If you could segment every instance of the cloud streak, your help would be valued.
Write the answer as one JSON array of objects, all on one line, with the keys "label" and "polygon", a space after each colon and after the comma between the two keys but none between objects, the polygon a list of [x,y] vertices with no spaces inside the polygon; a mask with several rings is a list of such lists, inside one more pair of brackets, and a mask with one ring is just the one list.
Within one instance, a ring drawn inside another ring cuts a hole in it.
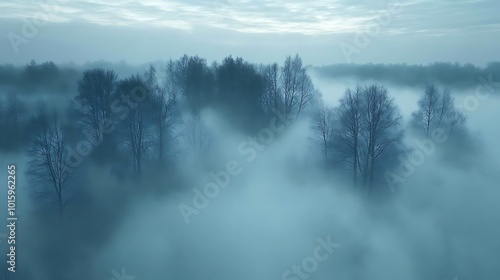
[{"label": "cloud streak", "polygon": [[[385,10],[388,2],[359,0],[354,1],[340,0],[324,0],[309,2],[295,0],[287,1],[281,0],[277,1],[261,0],[254,1],[244,0],[206,0],[172,1],[149,0],[141,1],[113,1],[109,0],[75,1],[59,0],[59,14],[51,21],[64,22],[82,22],[103,25],[164,28],[190,30],[208,27],[247,33],[296,33],[310,35],[322,35],[358,32],[381,11]],[[390,29],[386,30],[386,34],[414,33],[420,35],[435,36],[441,34],[477,31],[482,32],[499,32],[500,28],[495,14],[497,3],[491,0],[451,1],[438,1],[415,0],[411,1],[399,1],[402,6],[412,6],[400,15],[399,22]],[[28,18],[40,10],[40,4],[54,1],[40,1],[28,0],[0,4],[0,19]]]}]

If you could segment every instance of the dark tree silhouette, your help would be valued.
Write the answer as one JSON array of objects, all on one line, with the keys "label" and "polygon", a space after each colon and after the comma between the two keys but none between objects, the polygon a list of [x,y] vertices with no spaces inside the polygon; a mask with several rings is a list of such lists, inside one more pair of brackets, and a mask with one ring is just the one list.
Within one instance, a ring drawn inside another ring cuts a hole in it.
[{"label": "dark tree silhouette", "polygon": [[318,108],[313,117],[312,124],[312,128],[314,135],[313,141],[314,139],[321,147],[322,154],[323,154],[327,162],[329,158],[329,152],[331,148],[333,143],[334,127],[334,110],[326,105],[321,103]]},{"label": "dark tree silhouette", "polygon": [[[0,99],[0,103],[5,105],[0,104],[0,126],[3,135],[9,136],[7,137],[0,137],[0,148],[6,150],[16,150],[27,144],[27,138],[29,140],[31,131],[29,131],[24,128],[29,119],[28,108],[26,104],[20,99],[16,93],[12,92],[6,95],[4,100]],[[2,109],[3,106],[3,113]]]},{"label": "dark tree silhouette", "polygon": [[401,125],[402,118],[395,104],[393,99],[389,98],[386,87],[375,85],[371,85],[363,88],[358,87],[354,90],[348,89],[336,110],[338,117],[335,132],[335,150],[353,171],[353,180],[356,186],[358,182],[358,173],[361,177],[363,186],[371,193],[375,182],[375,178],[386,165],[392,163],[397,156],[404,150],[402,141],[404,134]]},{"label": "dark tree silhouette", "polygon": [[146,84],[140,76],[133,76],[119,82],[117,87],[116,96],[128,96],[127,100],[129,100],[127,109],[123,123],[125,134],[125,146],[130,153],[133,169],[136,176],[140,177],[146,156],[153,144],[153,138],[151,124],[151,94]]},{"label": "dark tree silhouette", "polygon": [[298,54],[293,58],[289,55],[285,60],[281,75],[282,90],[284,102],[283,112],[287,115],[293,115],[298,116],[311,100],[314,96],[315,90],[311,80],[307,73],[306,69],[303,67],[302,60]]},{"label": "dark tree silhouette", "polygon": [[441,130],[449,136],[451,136],[456,130],[465,128],[466,116],[455,106],[454,99],[448,89],[441,91],[433,85],[427,87],[425,92],[418,102],[418,110],[412,114],[412,122],[417,128],[422,129],[427,137],[430,137],[430,134],[437,130]]},{"label": "dark tree silhouette", "polygon": [[337,127],[335,131],[335,144],[340,155],[352,170],[353,174],[353,182],[356,187],[360,164],[359,157],[361,140],[360,142],[362,123],[362,89],[358,86],[355,90],[347,89],[344,95],[340,100],[340,104],[336,110],[336,114],[338,119],[337,123]]},{"label": "dark tree silhouette", "polygon": [[214,80],[215,78],[213,70],[207,65],[206,60],[197,56],[191,57],[185,55],[176,62],[174,74],[179,94],[183,97],[188,107],[193,115],[198,115],[201,109],[208,105],[212,100],[215,90]]},{"label": "dark tree silhouette", "polygon": [[264,80],[265,90],[263,98],[263,108],[268,114],[272,113],[272,109],[277,109],[282,110],[284,104],[281,85],[280,82],[280,66],[276,63],[275,63],[261,67],[261,72]]},{"label": "dark tree silhouette", "polygon": [[[165,87],[160,86],[156,77],[156,70],[152,65],[145,74],[145,82],[147,89],[151,94],[152,120],[154,122],[155,132],[155,137],[158,160],[160,167],[164,166],[164,161],[167,154],[167,143],[175,139],[178,134],[174,131],[175,127],[178,123],[178,119],[176,113],[175,89],[171,88],[169,90],[169,82]],[[167,70],[167,75],[170,73]]]},{"label": "dark tree silhouette", "polygon": [[427,86],[424,96],[419,99],[418,104],[420,109],[418,112],[414,113],[414,117],[423,127],[427,136],[429,136],[429,130],[431,129],[431,125],[435,119],[438,113],[438,104],[440,97],[440,93],[439,95],[438,89],[433,86]]},{"label": "dark tree silhouette", "polygon": [[[34,185],[42,187],[48,187],[50,193],[56,197],[57,205],[60,217],[63,218],[64,208],[67,201],[65,195],[65,191],[71,171],[70,163],[65,158],[65,148],[66,143],[61,124],[58,120],[51,122],[47,117],[40,115],[41,133],[34,139],[29,148],[29,154],[31,158],[28,165],[28,173],[33,181]],[[35,192],[39,194],[44,194],[45,190],[37,190]]]},{"label": "dark tree silhouette", "polygon": [[84,72],[83,77],[79,82],[78,87],[78,94],[75,100],[76,108],[79,119],[84,128],[89,131],[93,140],[99,142],[102,137],[102,128],[106,121],[111,120],[111,110],[112,96],[115,90],[117,75],[112,71],[106,71],[102,69],[94,69]]},{"label": "dark tree silhouette", "polygon": [[373,186],[375,173],[380,159],[393,148],[397,148],[402,145],[403,131],[401,127],[402,118],[392,98],[389,98],[387,90],[384,86],[372,85],[365,88],[362,96],[363,116],[361,135],[364,142],[363,147],[363,156],[361,157],[364,161],[361,165],[364,185],[369,187],[371,193]]},{"label": "dark tree silhouette", "polygon": [[221,112],[225,113],[229,116],[231,121],[239,128],[250,129],[254,126],[259,124],[259,118],[263,113],[262,100],[264,89],[264,81],[262,77],[258,72],[256,67],[239,57],[235,59],[231,56],[224,59],[221,65],[216,67],[216,93],[214,101]]}]

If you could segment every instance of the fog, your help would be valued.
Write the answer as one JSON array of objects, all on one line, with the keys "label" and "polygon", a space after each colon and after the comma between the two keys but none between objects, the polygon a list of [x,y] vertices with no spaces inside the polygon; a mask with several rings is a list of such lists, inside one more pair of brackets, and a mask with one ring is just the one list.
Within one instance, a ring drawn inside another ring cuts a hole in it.
[{"label": "fog", "polygon": [[[211,105],[200,110],[198,124],[210,138],[210,149],[199,152],[189,150],[189,135],[182,134],[168,146],[175,150],[168,160],[168,168],[161,168],[153,161],[155,151],[147,155],[140,178],[130,178],[131,169],[117,170],[122,156],[113,164],[105,142],[93,150],[71,174],[66,188],[70,203],[65,207],[64,219],[59,219],[50,187],[31,182],[29,142],[16,149],[1,149],[0,166],[17,165],[17,187],[16,272],[14,276],[7,271],[6,255],[9,250],[4,238],[1,244],[4,261],[4,279],[135,279],[139,280],[154,279],[361,279],[496,279],[500,273],[500,207],[499,203],[500,156],[498,123],[500,100],[498,88],[472,106],[466,101],[477,93],[476,86],[460,87],[449,85],[457,106],[463,110],[467,118],[467,134],[441,143],[433,142],[434,147],[402,182],[392,189],[387,182],[377,183],[373,196],[354,186],[347,178],[348,171],[324,163],[317,146],[312,140],[315,132],[311,129],[313,106],[296,118],[285,117],[275,112],[250,132],[236,128],[231,117]],[[309,72],[314,85],[327,105],[336,107],[347,88],[353,88],[357,85],[383,84],[401,112],[405,130],[404,142],[412,152],[419,149],[415,141],[429,141],[409,129],[411,114],[416,110],[426,85],[404,85],[359,77],[329,78],[314,72]],[[59,108],[59,115],[69,109],[78,91],[75,87],[62,97],[54,97],[53,93],[42,90],[37,95],[49,101],[49,108]],[[184,131],[189,130],[190,115],[185,111],[179,116]],[[76,72],[103,66],[102,61],[90,67],[78,65]],[[0,207],[7,208],[7,191],[2,194]],[[22,100],[30,104],[31,97],[19,93]],[[1,171],[0,180],[7,183],[6,171]],[[112,137],[122,137],[122,131],[111,132]],[[80,127],[70,121],[71,129],[79,131]],[[126,78],[130,72],[124,71],[118,78]],[[120,69],[119,65],[110,64],[109,69]],[[2,220],[7,221],[7,212],[2,211]],[[217,186],[207,191],[207,183]],[[44,189],[44,193],[35,192],[33,188]],[[2,92],[2,101],[8,96]],[[10,137],[2,132],[2,138]]]}]

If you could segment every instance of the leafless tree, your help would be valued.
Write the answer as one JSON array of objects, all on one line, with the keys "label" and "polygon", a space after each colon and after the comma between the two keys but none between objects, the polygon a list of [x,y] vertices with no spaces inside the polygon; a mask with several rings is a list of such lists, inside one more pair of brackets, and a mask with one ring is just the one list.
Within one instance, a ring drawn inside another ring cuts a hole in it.
[{"label": "leafless tree", "polygon": [[140,177],[147,153],[153,144],[152,138],[152,133],[148,119],[151,115],[151,93],[142,78],[138,76],[133,76],[120,82],[117,88],[116,96],[133,95],[138,95],[138,93],[144,96],[143,100],[132,102],[134,103],[129,104],[130,108],[124,120],[125,130],[125,145],[131,153],[133,169],[136,176]]},{"label": "leafless tree", "polygon": [[321,145],[321,149],[326,161],[328,160],[329,154],[329,150],[332,144],[333,139],[334,121],[334,113],[333,109],[324,104],[320,104],[318,111],[314,115],[312,122],[312,129],[315,136],[313,139]]},{"label": "leafless tree", "polygon": [[185,127],[183,133],[183,137],[185,137],[186,141],[189,145],[195,155],[201,155],[209,150],[212,143],[212,136],[209,130],[203,121],[200,115],[189,115],[184,122]]},{"label": "leafless tree", "polygon": [[282,110],[283,106],[282,91],[280,84],[280,69],[277,63],[264,66],[262,66],[261,73],[264,78],[265,88],[265,92],[263,98],[263,107],[266,112],[272,112],[273,109],[277,109]]},{"label": "leafless tree", "polygon": [[[214,97],[215,93],[215,75],[216,63],[211,67],[208,66],[206,60],[197,56],[190,57],[185,55],[176,61],[170,61],[167,63],[166,74],[165,93],[167,102],[166,106],[162,106],[167,114],[176,113],[172,108],[186,109],[187,114],[183,116],[182,128],[179,133],[173,132],[175,137],[182,135],[190,147],[197,154],[202,151],[207,150],[210,145],[211,137],[201,118],[200,113],[203,108],[209,104]],[[172,124],[170,120],[174,121],[174,126],[177,126],[177,120],[171,118],[165,123],[166,127]]]},{"label": "leafless tree", "polygon": [[[35,184],[42,186],[48,186],[51,191],[56,197],[60,217],[63,218],[63,213],[66,201],[65,191],[71,170],[70,164],[65,157],[65,139],[60,122],[56,121],[52,123],[45,121],[41,122],[42,127],[40,133],[31,144],[29,150],[29,154],[31,158],[29,162],[28,173]],[[36,191],[39,194],[44,192]]]},{"label": "leafless tree", "polygon": [[179,83],[177,79],[176,64],[173,60],[169,60],[166,66],[165,72],[164,87],[166,93],[172,100],[177,101],[177,98],[179,94],[180,89],[179,88]]},{"label": "leafless tree", "polygon": [[201,109],[209,103],[214,94],[215,90],[214,76],[213,69],[208,66],[206,60],[197,56],[191,57],[184,55],[175,64],[175,69],[174,73],[177,90],[189,107],[191,113],[195,115],[199,114]]},{"label": "leafless tree", "polygon": [[416,122],[423,126],[424,129],[427,136],[429,136],[430,129],[438,115],[438,104],[440,101],[440,94],[437,88],[432,85],[427,87],[424,96],[421,97],[418,102],[419,109],[417,112],[413,113],[413,117]]},{"label": "leafless tree", "polygon": [[363,146],[362,167],[360,170],[363,177],[363,184],[369,187],[369,191],[371,192],[374,180],[374,176],[378,161],[391,147],[398,146],[402,140],[403,134],[401,127],[401,122],[402,118],[394,102],[394,99],[389,98],[387,90],[384,86],[372,85],[365,88],[362,97],[363,114],[361,136],[363,140]]},{"label": "leafless tree", "polygon": [[370,193],[375,181],[375,175],[393,158],[397,157],[397,153],[402,150],[403,131],[401,127],[401,117],[393,99],[389,98],[388,93],[385,87],[376,85],[361,87],[357,86],[354,90],[347,89],[336,110],[336,117],[334,139],[334,150],[353,172],[353,182],[357,187],[360,176],[362,184]]},{"label": "leafless tree", "polygon": [[75,100],[76,109],[78,113],[78,117],[85,129],[89,130],[95,141],[96,141],[102,137],[101,129],[106,120],[110,120],[111,108],[111,99],[115,89],[117,76],[113,71],[106,71],[102,69],[95,69],[84,72],[83,78],[79,81],[78,88],[78,94]]},{"label": "leafless tree", "polygon": [[451,95],[450,91],[446,89],[442,92],[434,86],[428,86],[423,96],[419,99],[418,106],[418,110],[412,114],[413,122],[419,127],[423,128],[427,137],[429,137],[430,133],[435,130],[442,130],[450,136],[456,130],[464,127],[466,121],[466,117],[461,111],[456,108],[454,99]]},{"label": "leafless tree", "polygon": [[317,94],[317,90],[315,89],[311,79],[307,73],[305,68],[301,68],[299,75],[298,86],[299,92],[298,96],[299,96],[298,106],[296,116],[297,118],[299,115],[303,110],[313,99]]},{"label": "leafless tree", "polygon": [[361,109],[362,93],[362,89],[358,86],[355,90],[347,89],[344,95],[340,100],[340,104],[336,111],[338,118],[338,123],[335,135],[338,140],[337,146],[343,158],[345,158],[348,165],[352,168],[354,185],[357,185],[357,181],[359,164],[359,157],[360,135],[362,127],[362,114]]},{"label": "leafless tree", "polygon": [[455,130],[465,127],[466,118],[463,112],[456,108],[454,99],[451,95],[449,90],[445,89],[442,95],[438,109],[439,117],[437,122],[436,129],[443,129],[447,132],[450,137]]},{"label": "leafless tree", "polygon": [[450,136],[458,129],[463,129],[465,126],[466,121],[466,117],[464,113],[462,111],[458,110],[451,110],[453,111],[448,114],[449,128],[448,132]]},{"label": "leafless tree", "polygon": [[289,55],[285,60],[284,66],[282,68],[281,79],[282,91],[284,103],[284,108],[283,112],[287,115],[295,114],[297,116],[311,100],[314,95],[315,90],[310,78],[302,64],[302,60],[298,54],[293,58]]},{"label": "leafless tree", "polygon": [[126,120],[128,137],[125,143],[130,150],[132,155],[133,164],[134,172],[140,177],[143,164],[143,159],[147,150],[151,147],[151,143],[148,136],[147,138],[147,133],[144,121],[144,117],[142,107],[139,103],[135,108],[131,109],[131,112]]},{"label": "leafless tree", "polygon": [[[178,122],[175,113],[175,91],[174,87],[168,89],[170,85],[168,81],[164,87],[160,86],[156,78],[156,70],[152,65],[145,75],[146,79],[146,85],[151,94],[151,102],[153,122],[154,122],[157,147],[158,161],[161,167],[164,163],[164,159],[166,155],[166,147],[168,140],[175,139],[178,133],[174,132],[175,126]],[[167,75],[170,73],[167,69]]]}]

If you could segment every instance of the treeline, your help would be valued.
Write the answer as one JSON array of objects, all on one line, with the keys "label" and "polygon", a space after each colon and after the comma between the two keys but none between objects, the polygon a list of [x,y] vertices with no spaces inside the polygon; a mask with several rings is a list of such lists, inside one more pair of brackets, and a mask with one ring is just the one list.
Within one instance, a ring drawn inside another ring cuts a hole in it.
[{"label": "treeline", "polygon": [[469,63],[467,64],[438,62],[427,65],[391,64],[338,64],[312,68],[317,74],[330,78],[351,77],[360,80],[375,80],[403,86],[415,86],[424,87],[430,83],[460,88],[475,87],[482,82],[479,78],[487,79],[491,76],[496,77],[500,77],[500,62],[494,62],[488,63],[486,67],[482,68]]},{"label": "treeline", "polygon": [[[144,168],[166,170],[176,164],[172,159],[176,153],[191,153],[200,158],[211,148],[213,137],[203,121],[203,110],[209,108],[215,111],[234,129],[246,134],[252,134],[262,127],[277,110],[287,117],[296,118],[319,96],[299,56],[288,56],[282,64],[256,65],[239,58],[227,57],[222,61],[209,64],[204,58],[186,55],[176,60],[169,60],[161,72],[152,66],[145,72],[120,79],[114,71],[97,68],[84,71],[77,82],[75,95],[67,94],[71,105],[63,110],[57,110],[52,95],[48,100],[28,101],[13,93],[3,95],[0,99],[0,127],[2,131],[1,149],[5,151],[26,151],[30,158],[28,174],[32,181],[32,186],[43,188],[53,195],[61,213],[68,198],[64,191],[75,172],[92,163],[113,166],[113,172],[121,178],[140,179]],[[58,70],[51,62],[40,65],[32,63],[22,72],[24,76],[34,70],[34,76],[52,75]],[[44,75],[41,69],[50,69]]]},{"label": "treeline", "polygon": [[[75,174],[85,174],[85,166],[93,165],[110,166],[113,174],[122,179],[140,180],[145,170],[174,175],[175,166],[189,155],[204,161],[208,157],[216,135],[205,125],[204,114],[206,109],[215,111],[228,126],[242,134],[253,135],[267,125],[276,112],[292,121],[303,115],[311,120],[311,130],[317,149],[321,151],[326,164],[317,167],[346,175],[356,189],[362,189],[368,193],[387,183],[387,171],[396,169],[401,165],[402,157],[411,153],[404,140],[407,124],[403,121],[397,105],[385,86],[376,84],[347,89],[336,107],[323,105],[320,92],[315,88],[299,55],[288,56],[282,64],[252,64],[240,58],[228,57],[219,62],[208,63],[203,57],[183,55],[180,59],[167,61],[160,70],[152,66],[142,73],[120,78],[112,69],[95,68],[84,71],[73,86],[77,93],[67,95],[71,105],[57,111],[53,99],[27,102],[14,93],[4,94],[0,100],[0,150],[26,152],[30,159],[28,173],[33,187],[53,198],[61,216],[70,195],[67,188]],[[425,90],[409,123],[412,131],[431,138],[438,134],[448,138],[465,132],[465,115],[455,107],[451,91],[430,85]],[[41,64],[31,63],[22,73],[33,79],[57,74],[57,67],[50,63]]]},{"label": "treeline", "polygon": [[51,94],[66,94],[75,90],[74,86],[79,78],[81,73],[79,70],[67,67],[61,68],[52,62],[47,62],[38,64],[33,60],[24,67],[16,67],[12,65],[0,65],[0,88],[2,91],[25,95],[33,95],[34,93],[47,92]]}]

